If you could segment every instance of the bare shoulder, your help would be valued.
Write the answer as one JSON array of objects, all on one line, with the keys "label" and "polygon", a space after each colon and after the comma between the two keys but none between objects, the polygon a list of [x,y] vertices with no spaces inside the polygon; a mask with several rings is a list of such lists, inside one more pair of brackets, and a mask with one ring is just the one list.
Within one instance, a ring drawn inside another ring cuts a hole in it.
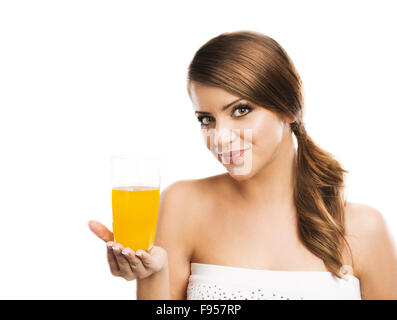
[{"label": "bare shoulder", "polygon": [[382,213],[377,209],[371,206],[365,204],[348,202],[346,204],[345,219],[347,234],[352,237],[356,239],[363,240],[368,240],[370,237],[375,236],[380,232],[385,232],[386,222]]},{"label": "bare shoulder", "polygon": [[188,252],[194,244],[188,242],[194,240],[193,233],[198,229],[205,212],[209,211],[211,204],[211,197],[214,197],[214,186],[217,182],[219,176],[213,176],[200,179],[187,179],[176,181],[169,185],[162,191],[160,196],[159,217],[159,222],[162,226],[166,226],[166,230],[178,230],[180,240],[185,236],[188,238],[183,242],[189,247]]},{"label": "bare shoulder", "polygon": [[181,204],[188,202],[192,199],[197,188],[196,183],[192,180],[180,180],[175,182],[174,182],[167,186],[161,193],[160,197],[160,201],[173,202],[174,205]]},{"label": "bare shoulder", "polygon": [[189,226],[188,223],[191,220],[196,207],[198,190],[198,183],[194,180],[179,180],[168,185],[165,189],[161,191],[159,209],[159,222],[166,223],[168,230],[175,230],[179,227],[179,233],[183,232],[183,230],[187,230]]},{"label": "bare shoulder", "polygon": [[396,298],[397,278],[397,260],[395,244],[384,215],[377,209],[371,206],[359,203],[353,203],[347,202],[345,222],[347,239],[352,250],[354,262],[354,270],[361,283],[362,294],[363,298],[374,299],[379,298],[392,297]]},{"label": "bare shoulder", "polygon": [[219,185],[225,181],[225,174],[219,174],[221,175],[216,175],[198,179],[186,179],[177,181],[169,185],[163,190],[161,194],[161,198],[166,198],[170,201],[177,200],[182,205],[187,204],[194,208],[199,205],[202,204],[218,194],[220,190]]},{"label": "bare shoulder", "polygon": [[358,203],[346,202],[345,219],[346,233],[351,242],[350,244],[354,246],[357,256],[367,248],[367,244],[371,243],[376,238],[387,231],[387,226],[383,214],[377,209],[369,205]]},{"label": "bare shoulder", "polygon": [[168,264],[170,272],[170,289],[171,299],[186,299],[186,292],[190,271],[190,263],[193,252],[197,230],[200,229],[200,208],[204,205],[200,196],[205,190],[203,181],[197,180],[183,180],[177,181],[167,186],[160,194],[160,198],[157,227],[154,244],[163,248],[167,251],[168,260]]},{"label": "bare shoulder", "polygon": [[216,176],[212,176],[199,179],[187,179],[181,180],[174,182],[166,187],[161,193],[161,200],[166,201],[170,201],[175,202],[174,205],[178,204],[178,206],[189,205],[189,207],[193,206],[193,209],[202,203],[210,197],[214,195],[214,191],[216,186],[221,179],[221,174]]}]

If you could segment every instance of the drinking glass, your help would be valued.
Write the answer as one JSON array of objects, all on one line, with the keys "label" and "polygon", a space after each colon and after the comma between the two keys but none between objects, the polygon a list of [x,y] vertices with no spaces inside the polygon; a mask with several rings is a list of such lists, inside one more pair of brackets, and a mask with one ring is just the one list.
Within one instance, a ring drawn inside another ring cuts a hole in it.
[{"label": "drinking glass", "polygon": [[124,248],[128,247],[135,251],[139,249],[146,250],[150,249],[153,245],[157,226],[160,191],[160,184],[161,176],[160,172],[161,158],[159,155],[151,155],[129,154],[127,155],[116,155],[111,157],[111,176],[112,198],[113,231],[115,242],[120,243]]}]

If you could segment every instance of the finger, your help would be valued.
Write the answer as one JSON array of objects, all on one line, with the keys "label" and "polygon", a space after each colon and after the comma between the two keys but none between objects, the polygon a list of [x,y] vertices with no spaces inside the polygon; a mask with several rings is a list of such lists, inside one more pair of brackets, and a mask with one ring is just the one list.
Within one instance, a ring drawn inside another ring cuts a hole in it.
[{"label": "finger", "polygon": [[127,248],[123,250],[123,254],[129,263],[130,266],[133,271],[138,277],[141,276],[145,275],[147,272],[147,271],[142,263],[142,262],[136,255],[132,249],[128,248]]},{"label": "finger", "polygon": [[[167,255],[165,250],[161,248],[154,246],[153,247],[145,251],[146,250],[137,250],[136,254],[141,260],[143,264],[146,269],[150,269],[153,273],[160,271],[163,267],[166,260],[167,262]],[[153,259],[154,255],[157,258]]]},{"label": "finger", "polygon": [[123,248],[121,244],[114,244],[113,247],[113,251],[120,269],[120,275],[126,279],[127,280],[131,280],[135,279],[135,276],[133,271],[128,261],[125,256],[121,253],[124,248]]},{"label": "finger", "polygon": [[90,220],[88,223],[88,225],[90,229],[95,235],[101,239],[106,242],[114,240],[113,233],[102,224],[99,222],[94,220]]},{"label": "finger", "polygon": [[109,242],[106,244],[107,250],[107,258],[111,273],[115,276],[120,276],[120,269],[117,262],[116,258],[113,251],[113,242]]},{"label": "finger", "polygon": [[141,261],[145,268],[149,268],[151,267],[152,257],[149,253],[143,250],[138,250],[136,253],[136,255]]}]

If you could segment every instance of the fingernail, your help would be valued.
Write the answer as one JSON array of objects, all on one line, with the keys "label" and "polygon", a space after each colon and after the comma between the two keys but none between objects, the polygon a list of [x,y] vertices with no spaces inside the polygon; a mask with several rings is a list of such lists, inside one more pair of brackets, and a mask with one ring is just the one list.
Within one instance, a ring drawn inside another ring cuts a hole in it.
[{"label": "fingernail", "polygon": [[124,251],[123,249],[121,253],[124,255],[128,255],[128,250],[124,249]]},{"label": "fingernail", "polygon": [[143,253],[143,251],[139,249],[136,253],[137,256],[141,257]]}]

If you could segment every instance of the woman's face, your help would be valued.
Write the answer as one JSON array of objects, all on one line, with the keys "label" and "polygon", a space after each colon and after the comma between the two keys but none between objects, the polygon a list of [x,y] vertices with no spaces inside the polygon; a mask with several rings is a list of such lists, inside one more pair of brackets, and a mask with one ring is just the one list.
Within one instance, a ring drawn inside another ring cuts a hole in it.
[{"label": "woman's face", "polygon": [[197,118],[200,122],[204,140],[208,149],[225,167],[231,176],[237,180],[245,180],[252,177],[274,159],[283,140],[284,134],[289,129],[288,122],[283,122],[278,115],[260,106],[232,94],[223,89],[195,82],[191,82],[189,86],[189,92]]}]

